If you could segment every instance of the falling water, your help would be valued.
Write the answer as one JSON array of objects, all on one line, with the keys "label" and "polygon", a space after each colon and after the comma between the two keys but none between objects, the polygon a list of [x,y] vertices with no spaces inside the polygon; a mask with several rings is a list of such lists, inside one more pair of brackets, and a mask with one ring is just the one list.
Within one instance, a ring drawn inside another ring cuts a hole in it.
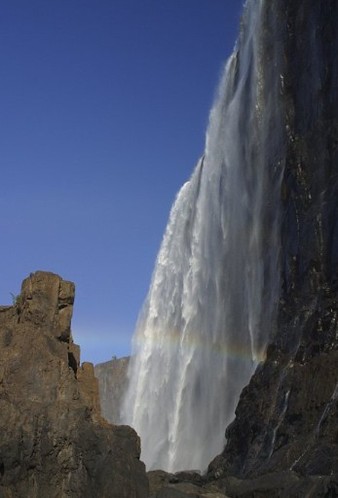
[{"label": "falling water", "polygon": [[122,411],[122,420],[135,428],[142,439],[142,457],[149,469],[160,468],[169,471],[188,469],[204,470],[209,462],[223,448],[225,427],[232,421],[241,390],[248,382],[258,362],[263,359],[268,335],[271,330],[279,288],[277,272],[279,239],[278,204],[282,166],[280,155],[282,139],[279,107],[282,77],[279,73],[279,49],[264,42],[267,30],[276,29],[269,22],[264,0],[248,0],[243,14],[240,38],[225,68],[215,103],[211,111],[205,150],[190,179],[181,189],[173,206],[153,274],[151,286],[134,337],[134,356],[129,373],[130,383]]}]

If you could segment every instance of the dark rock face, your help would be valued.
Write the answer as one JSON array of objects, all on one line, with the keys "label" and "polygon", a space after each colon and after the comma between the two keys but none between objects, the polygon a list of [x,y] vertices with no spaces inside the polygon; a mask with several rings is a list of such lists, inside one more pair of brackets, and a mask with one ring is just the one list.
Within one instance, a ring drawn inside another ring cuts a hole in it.
[{"label": "dark rock face", "polygon": [[79,364],[79,347],[72,342],[70,327],[74,297],[74,285],[51,273],[37,272],[23,282],[21,295],[17,297],[15,306],[0,308],[0,497],[27,498],[64,497],[99,498],[146,498],[148,494],[148,484],[143,463],[139,461],[140,449],[140,439],[130,427],[113,427],[101,417],[97,382],[92,364]]},{"label": "dark rock face", "polygon": [[[282,243],[281,258],[282,284],[277,326],[268,349],[266,362],[258,368],[250,383],[242,393],[234,421],[227,430],[227,444],[223,453],[212,462],[209,468],[209,480],[215,480],[233,496],[249,497],[260,496],[291,497],[295,496],[328,497],[338,496],[338,273],[338,3],[330,0],[276,0],[265,4],[267,24],[272,16],[278,16],[280,38],[284,48],[281,97],[284,110],[283,120],[287,131],[284,176],[282,186]],[[229,475],[238,477],[237,482],[226,480]]]},{"label": "dark rock face", "polygon": [[127,374],[129,362],[129,357],[125,357],[123,358],[113,358],[112,360],[99,364],[95,365],[95,375],[99,382],[99,387],[101,407],[102,414],[106,420],[114,424],[120,423],[120,411],[121,405],[128,381]]},{"label": "dark rock face", "polygon": [[205,478],[193,471],[180,472],[173,474],[168,473],[161,470],[156,470],[148,472],[149,484],[149,498],[229,498],[228,496],[221,492],[219,490],[213,483],[206,483]]}]

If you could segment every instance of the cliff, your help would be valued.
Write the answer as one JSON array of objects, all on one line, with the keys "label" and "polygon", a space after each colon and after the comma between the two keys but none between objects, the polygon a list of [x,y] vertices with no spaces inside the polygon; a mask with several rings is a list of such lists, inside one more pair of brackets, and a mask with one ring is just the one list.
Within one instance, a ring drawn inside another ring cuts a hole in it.
[{"label": "cliff", "polygon": [[120,409],[122,401],[127,385],[127,374],[129,362],[129,357],[122,358],[114,358],[111,360],[94,366],[95,374],[98,380],[102,414],[106,420],[114,424],[120,423]]},{"label": "cliff", "polygon": [[146,498],[148,494],[148,484],[143,463],[139,461],[140,441],[135,432],[127,426],[115,427],[104,420],[100,413],[98,388],[93,366],[87,362],[81,366],[79,347],[73,343],[70,328],[74,297],[74,285],[51,273],[37,272],[32,274],[23,282],[21,292],[14,305],[0,308],[0,498],[14,498],[77,497],[86,498]]},{"label": "cliff", "polygon": [[[283,82],[281,97],[284,110],[283,123],[287,131],[284,174],[282,183],[281,272],[282,285],[277,325],[267,352],[267,359],[257,370],[250,383],[242,393],[234,421],[226,431],[227,445],[222,455],[214,460],[209,468],[209,478],[223,483],[221,487],[230,490],[233,496],[254,497],[260,488],[263,496],[294,496],[329,497],[338,495],[338,332],[337,324],[338,304],[338,108],[338,38],[337,34],[338,2],[328,1],[310,2],[310,0],[265,2],[266,26],[272,25],[271,18],[277,16],[284,53]],[[226,474],[248,481],[243,484],[226,482]]]},{"label": "cliff", "polygon": [[[223,452],[212,461],[205,477],[194,473],[171,475],[155,472],[150,475],[151,489],[156,498],[174,497],[207,496],[211,490],[235,498],[332,498],[338,495],[338,199],[338,3],[331,0],[273,0],[260,3],[264,20],[261,35],[261,50],[267,67],[279,64],[280,83],[279,100],[280,125],[286,132],[282,161],[284,168],[281,185],[281,246],[280,261],[281,285],[276,324],[271,324],[270,340],[265,361],[259,365],[249,384],[242,391],[235,418],[226,431],[227,442]],[[269,103],[269,83],[262,73],[262,89],[265,101]],[[283,56],[277,60],[273,49],[276,45]],[[265,191],[265,202],[269,203],[269,192]]]}]

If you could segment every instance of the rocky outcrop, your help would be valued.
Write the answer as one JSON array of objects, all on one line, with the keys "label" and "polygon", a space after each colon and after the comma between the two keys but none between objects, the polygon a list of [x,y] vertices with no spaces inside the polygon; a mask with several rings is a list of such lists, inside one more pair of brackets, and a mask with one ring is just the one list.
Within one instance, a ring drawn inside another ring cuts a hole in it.
[{"label": "rocky outcrop", "polygon": [[95,375],[99,382],[99,387],[102,415],[110,422],[114,424],[120,423],[120,411],[121,405],[127,386],[128,379],[127,374],[129,362],[129,357],[117,358],[113,356],[112,360],[99,364],[95,365]]},{"label": "rocky outcrop", "polygon": [[[284,48],[281,97],[284,108],[284,125],[287,131],[284,175],[282,185],[282,247],[281,258],[282,286],[277,325],[267,352],[267,360],[257,370],[250,383],[242,393],[234,421],[226,431],[227,444],[223,453],[212,462],[209,468],[209,479],[216,482],[232,496],[249,497],[259,496],[280,497],[329,497],[338,496],[338,221],[338,38],[337,34],[338,2],[323,0],[313,2],[309,0],[265,2],[267,28],[272,15],[279,17],[279,36]],[[237,477],[232,482],[228,475]]]},{"label": "rocky outcrop", "polygon": [[146,498],[148,494],[148,484],[143,463],[139,461],[140,449],[140,440],[132,428],[112,426],[100,415],[98,388],[92,364],[80,365],[79,348],[72,341],[70,326],[74,297],[74,285],[51,273],[38,272],[31,274],[23,283],[21,293],[12,307],[0,307],[0,498],[61,498],[65,497],[98,498]]}]

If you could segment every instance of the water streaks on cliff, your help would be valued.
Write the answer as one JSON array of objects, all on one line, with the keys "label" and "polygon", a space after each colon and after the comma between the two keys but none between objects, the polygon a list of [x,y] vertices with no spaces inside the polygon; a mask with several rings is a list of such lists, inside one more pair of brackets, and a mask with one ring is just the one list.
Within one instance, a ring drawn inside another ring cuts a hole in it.
[{"label": "water streaks on cliff", "polygon": [[129,388],[123,408],[123,421],[133,426],[142,438],[142,457],[149,468],[160,468],[171,471],[182,469],[205,469],[211,458],[223,449],[225,426],[231,422],[241,389],[249,380],[257,364],[264,356],[267,339],[272,330],[279,291],[278,265],[279,237],[279,201],[280,181],[283,168],[282,157],[283,130],[280,113],[280,53],[278,45],[266,47],[264,39],[267,27],[260,0],[247,1],[243,17],[240,38],[226,66],[210,116],[205,151],[190,179],[181,189],[174,204],[155,267],[149,292],[134,338],[134,358],[131,363]]}]

